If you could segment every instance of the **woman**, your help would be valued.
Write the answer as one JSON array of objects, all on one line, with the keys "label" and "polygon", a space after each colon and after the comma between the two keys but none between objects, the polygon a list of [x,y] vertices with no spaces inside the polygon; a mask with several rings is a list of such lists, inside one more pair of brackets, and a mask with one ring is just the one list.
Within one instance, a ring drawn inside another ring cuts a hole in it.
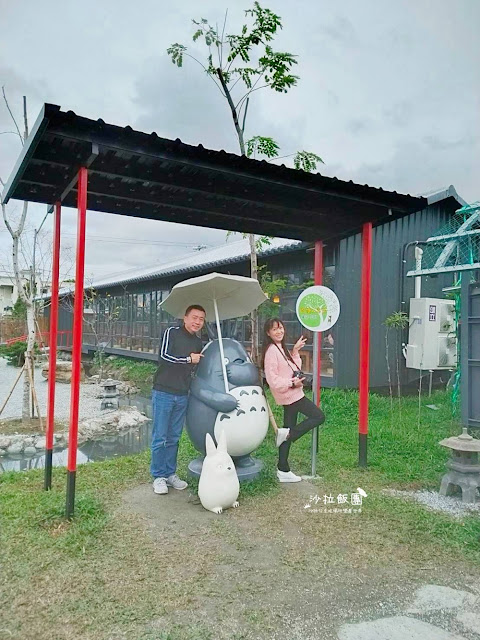
[{"label": "woman", "polygon": [[[277,472],[277,477],[280,482],[298,482],[302,479],[291,471],[288,462],[288,457],[291,445],[306,433],[324,422],[325,418],[324,414],[313,402],[306,398],[303,389],[304,378],[294,372],[301,372],[301,360],[299,352],[305,345],[306,339],[302,336],[295,344],[290,354],[285,343],[285,327],[279,318],[271,318],[265,323],[262,359],[265,377],[276,402],[284,407],[284,429],[280,429],[277,438],[277,445],[279,449],[279,458]],[[297,426],[297,418],[300,412],[307,418]]]}]

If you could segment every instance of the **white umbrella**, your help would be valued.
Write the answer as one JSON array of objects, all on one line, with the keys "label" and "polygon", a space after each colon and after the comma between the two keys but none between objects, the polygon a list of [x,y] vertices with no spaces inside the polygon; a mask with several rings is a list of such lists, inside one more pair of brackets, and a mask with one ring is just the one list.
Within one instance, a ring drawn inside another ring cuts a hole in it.
[{"label": "white umbrella", "polygon": [[218,334],[222,368],[226,392],[229,393],[220,325],[220,320],[235,318],[247,315],[267,299],[256,279],[241,276],[212,273],[189,279],[175,285],[166,299],[161,304],[162,308],[175,317],[183,318],[187,307],[194,303],[200,305],[206,310],[206,320],[211,321],[215,320]]}]

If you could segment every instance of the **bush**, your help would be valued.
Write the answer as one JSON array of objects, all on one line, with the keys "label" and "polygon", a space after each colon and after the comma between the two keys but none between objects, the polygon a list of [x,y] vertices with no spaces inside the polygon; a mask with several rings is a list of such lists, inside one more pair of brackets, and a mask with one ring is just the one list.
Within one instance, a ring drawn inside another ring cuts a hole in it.
[{"label": "bush", "polygon": [[[25,362],[25,351],[27,347],[27,343],[23,341],[19,341],[8,345],[0,345],[0,356],[6,358],[9,365],[18,367],[22,367]],[[34,349],[34,353],[37,354],[39,353],[38,345],[35,342]]]}]

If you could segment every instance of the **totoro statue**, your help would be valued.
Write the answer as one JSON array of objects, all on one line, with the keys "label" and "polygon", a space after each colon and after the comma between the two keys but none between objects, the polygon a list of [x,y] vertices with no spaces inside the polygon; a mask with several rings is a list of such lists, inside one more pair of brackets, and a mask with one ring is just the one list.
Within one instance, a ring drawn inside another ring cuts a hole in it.
[{"label": "totoro statue", "polygon": [[191,385],[189,402],[186,419],[186,426],[189,437],[197,450],[205,455],[206,434],[210,434],[218,443],[220,431],[225,433],[228,454],[235,459],[247,456],[261,444],[267,433],[269,421],[265,395],[260,383],[258,369],[250,360],[243,346],[237,341],[231,338],[223,338],[223,345],[229,392],[226,394],[221,363],[219,341],[214,339],[203,348],[203,355]]},{"label": "totoro statue", "polygon": [[218,439],[218,447],[216,447],[211,436],[207,433],[205,439],[206,455],[203,464],[199,482],[198,493],[202,507],[220,515],[224,509],[231,507],[235,508],[239,506],[237,499],[239,494],[239,482],[233,461],[227,451],[225,433],[222,429]]}]

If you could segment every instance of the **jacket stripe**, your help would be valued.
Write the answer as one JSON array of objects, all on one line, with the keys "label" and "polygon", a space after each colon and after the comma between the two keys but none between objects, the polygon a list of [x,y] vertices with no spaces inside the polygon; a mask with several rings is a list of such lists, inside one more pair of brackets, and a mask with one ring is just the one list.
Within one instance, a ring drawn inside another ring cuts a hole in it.
[{"label": "jacket stripe", "polygon": [[188,363],[187,357],[177,357],[168,352],[170,335],[171,330],[178,330],[178,327],[169,327],[165,332],[163,336],[160,354],[160,358],[168,362],[175,363]]}]

